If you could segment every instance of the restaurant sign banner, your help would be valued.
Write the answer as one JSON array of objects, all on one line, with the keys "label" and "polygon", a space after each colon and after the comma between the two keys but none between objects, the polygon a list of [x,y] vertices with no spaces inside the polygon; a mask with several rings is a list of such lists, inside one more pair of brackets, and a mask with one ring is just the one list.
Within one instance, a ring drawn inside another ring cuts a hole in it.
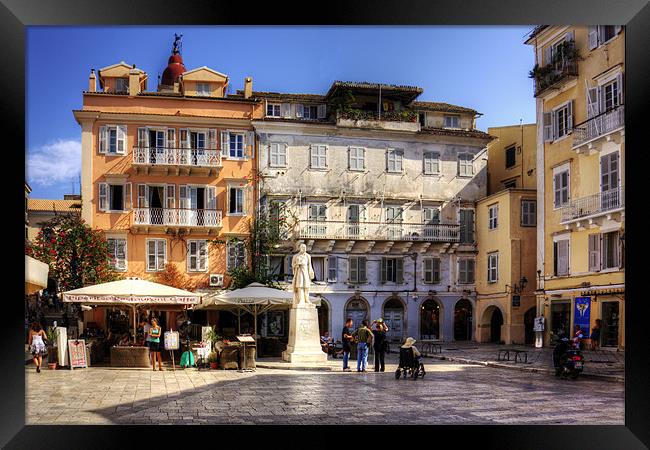
[{"label": "restaurant sign banner", "polygon": [[96,296],[69,294],[64,294],[64,302],[87,303],[117,303],[139,304],[143,303],[152,304],[199,304],[199,297],[187,296],[168,296],[164,297],[148,296],[111,296],[113,295]]},{"label": "restaurant sign banner", "polygon": [[84,368],[88,367],[88,363],[87,356],[85,340],[81,339],[79,340],[68,340],[68,344],[70,364],[70,369],[79,368]]}]

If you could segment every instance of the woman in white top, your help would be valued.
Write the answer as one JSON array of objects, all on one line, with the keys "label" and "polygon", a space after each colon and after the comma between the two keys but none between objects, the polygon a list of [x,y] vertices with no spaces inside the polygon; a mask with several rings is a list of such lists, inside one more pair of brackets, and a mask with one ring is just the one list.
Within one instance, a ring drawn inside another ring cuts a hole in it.
[{"label": "woman in white top", "polygon": [[47,337],[44,331],[41,326],[39,322],[34,322],[31,327],[29,335],[29,341],[30,351],[33,356],[33,360],[36,367],[36,372],[40,373],[40,368],[42,364],[42,356],[45,352],[46,349],[44,341]]}]

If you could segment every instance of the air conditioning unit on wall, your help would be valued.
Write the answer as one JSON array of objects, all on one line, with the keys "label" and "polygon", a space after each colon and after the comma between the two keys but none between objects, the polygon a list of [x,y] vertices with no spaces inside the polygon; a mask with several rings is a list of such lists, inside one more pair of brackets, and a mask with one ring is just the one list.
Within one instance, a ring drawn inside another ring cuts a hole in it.
[{"label": "air conditioning unit on wall", "polygon": [[223,286],[224,276],[223,274],[210,274],[209,279],[209,283],[210,287],[219,287]]}]

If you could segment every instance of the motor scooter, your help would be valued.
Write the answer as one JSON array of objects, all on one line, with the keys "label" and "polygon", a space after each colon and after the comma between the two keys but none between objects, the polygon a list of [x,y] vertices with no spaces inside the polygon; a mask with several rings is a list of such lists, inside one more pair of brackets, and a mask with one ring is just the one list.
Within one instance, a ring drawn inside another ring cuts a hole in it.
[{"label": "motor scooter", "polygon": [[557,343],[553,351],[553,359],[556,377],[566,378],[568,377],[575,380],[584,369],[584,358],[579,348],[572,347],[566,337],[562,337]]}]

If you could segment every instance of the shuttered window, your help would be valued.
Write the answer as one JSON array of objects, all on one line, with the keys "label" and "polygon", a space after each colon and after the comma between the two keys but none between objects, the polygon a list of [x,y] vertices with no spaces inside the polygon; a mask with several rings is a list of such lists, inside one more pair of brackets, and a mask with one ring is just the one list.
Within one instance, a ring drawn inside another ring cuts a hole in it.
[{"label": "shuttered window", "polygon": [[349,147],[349,170],[364,170],[365,166],[365,149],[358,147]]},{"label": "shuttered window", "polygon": [[423,168],[424,174],[431,175],[440,173],[440,154],[437,152],[425,152],[423,156],[424,159],[423,164]]},{"label": "shuttered window", "polygon": [[475,259],[470,259],[464,258],[458,260],[458,284],[473,284],[475,281]]},{"label": "shuttered window", "polygon": [[505,149],[505,160],[506,158],[505,166],[506,168],[510,168],[515,166],[516,162],[516,148],[514,145]]},{"label": "shuttered window", "polygon": [[229,151],[228,156],[231,158],[244,158],[244,133],[229,132]]},{"label": "shuttered window", "polygon": [[310,145],[310,167],[313,169],[325,169],[327,166],[327,162],[326,155],[327,147],[324,145]]},{"label": "shuttered window", "polygon": [[554,173],[554,207],[558,208],[568,203],[569,199],[569,170],[567,169]]},{"label": "shuttered window", "polygon": [[238,268],[242,268],[246,266],[245,242],[237,240],[232,240],[227,242],[227,270],[232,270]]},{"label": "shuttered window", "polygon": [[423,258],[423,275],[424,283],[429,284],[436,284],[440,283],[440,258]]},{"label": "shuttered window", "polygon": [[163,270],[166,262],[166,240],[162,239],[151,239],[146,241],[147,251],[147,271],[159,271]]},{"label": "shuttered window", "polygon": [[381,276],[382,282],[386,282],[403,283],[403,258],[382,258],[381,265]]},{"label": "shuttered window", "polygon": [[336,282],[337,280],[338,268],[338,260],[337,256],[329,256],[327,261],[328,269],[328,281],[332,282]]},{"label": "shuttered window", "polygon": [[109,154],[125,154],[127,145],[127,129],[126,125],[106,125],[100,127],[99,134],[99,152]]},{"label": "shuttered window", "polygon": [[387,171],[393,173],[401,173],[403,170],[403,151],[395,149],[390,149],[386,151],[387,165]]},{"label": "shuttered window", "polygon": [[602,269],[620,268],[620,258],[621,246],[619,236],[619,231],[614,231],[616,232],[603,233],[601,242],[602,256],[601,265]]},{"label": "shuttered window", "polygon": [[188,240],[188,250],[187,259],[188,271],[199,271],[203,272],[207,270],[207,258],[208,260],[207,244],[207,240]]},{"label": "shuttered window", "polygon": [[351,283],[363,283],[367,281],[366,272],[366,257],[350,257],[348,261],[349,265],[349,276],[348,281]]},{"label": "shuttered window", "polygon": [[498,252],[488,254],[488,258],[487,263],[488,264],[487,271],[487,279],[488,283],[494,283],[498,281]]},{"label": "shuttered window", "polygon": [[267,107],[266,116],[271,117],[281,117],[281,104],[277,103],[267,103]]},{"label": "shuttered window", "polygon": [[588,243],[589,271],[596,272],[601,270],[601,235],[598,233],[594,234],[590,234],[588,237]]},{"label": "shuttered window", "polygon": [[493,205],[488,208],[489,217],[488,228],[491,230],[496,229],[498,225],[498,205]]},{"label": "shuttered window", "polygon": [[536,200],[521,200],[521,226],[536,226]]},{"label": "shuttered window", "polygon": [[126,271],[127,266],[126,253],[127,255],[126,246],[126,239],[120,238],[107,238],[108,252],[110,260],[110,266],[114,269],[118,271]]},{"label": "shuttered window", "polygon": [[461,209],[459,214],[460,216],[460,241],[465,244],[474,242],[474,211],[469,209]]},{"label": "shuttered window", "polygon": [[473,159],[473,155],[469,154],[464,154],[460,153],[462,154],[458,154],[458,176],[473,176],[474,174]]},{"label": "shuttered window", "polygon": [[569,274],[569,239],[557,240],[559,241],[554,242],[554,274],[557,276],[564,276]]},{"label": "shuttered window", "polygon": [[283,143],[271,143],[269,146],[270,153],[269,157],[270,167],[287,167],[287,145]]},{"label": "shuttered window", "polygon": [[228,187],[228,197],[229,203],[228,210],[229,214],[244,214],[244,188],[238,187]]}]

